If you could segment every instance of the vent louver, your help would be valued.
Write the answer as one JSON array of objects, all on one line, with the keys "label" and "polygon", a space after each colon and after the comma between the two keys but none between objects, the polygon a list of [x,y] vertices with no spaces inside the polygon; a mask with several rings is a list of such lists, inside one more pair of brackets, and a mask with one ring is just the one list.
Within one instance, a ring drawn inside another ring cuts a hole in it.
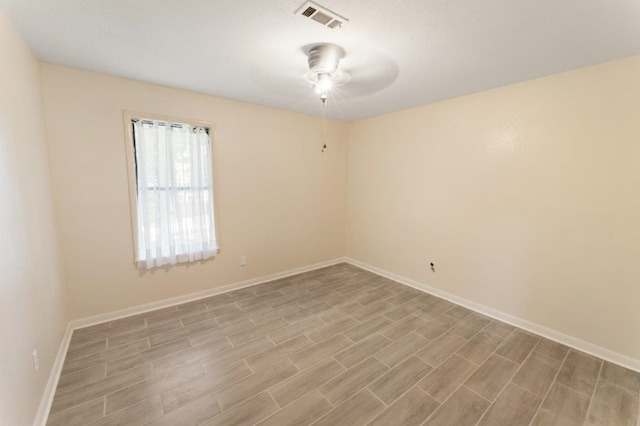
[{"label": "vent louver", "polygon": [[307,1],[294,12],[321,24],[331,29],[340,28],[344,22],[348,22],[348,19],[330,10],[311,1]]},{"label": "vent louver", "polygon": [[304,16],[309,17],[315,13],[318,10],[312,7],[308,7],[302,14]]}]

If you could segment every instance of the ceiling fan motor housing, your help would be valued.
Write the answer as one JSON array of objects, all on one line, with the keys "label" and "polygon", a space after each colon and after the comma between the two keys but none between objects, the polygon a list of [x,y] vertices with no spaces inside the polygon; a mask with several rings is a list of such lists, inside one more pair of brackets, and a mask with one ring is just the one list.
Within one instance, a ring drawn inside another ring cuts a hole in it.
[{"label": "ceiling fan motor housing", "polygon": [[315,74],[332,74],[337,70],[339,61],[345,54],[345,50],[335,44],[319,44],[310,48],[308,56],[308,65],[311,72]]}]

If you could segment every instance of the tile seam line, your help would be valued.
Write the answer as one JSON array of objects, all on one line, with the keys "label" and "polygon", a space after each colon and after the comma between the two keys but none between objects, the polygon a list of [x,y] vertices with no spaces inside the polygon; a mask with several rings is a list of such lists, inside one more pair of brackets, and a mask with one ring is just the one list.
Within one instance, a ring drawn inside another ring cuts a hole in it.
[{"label": "tile seam line", "polygon": [[[570,348],[565,355],[550,385],[541,401],[541,402],[534,415],[529,423],[530,426],[534,423],[533,422],[537,417],[549,394],[552,388],[555,383],[562,384],[556,381],[571,351]],[[535,352],[535,349],[531,352]]]}]

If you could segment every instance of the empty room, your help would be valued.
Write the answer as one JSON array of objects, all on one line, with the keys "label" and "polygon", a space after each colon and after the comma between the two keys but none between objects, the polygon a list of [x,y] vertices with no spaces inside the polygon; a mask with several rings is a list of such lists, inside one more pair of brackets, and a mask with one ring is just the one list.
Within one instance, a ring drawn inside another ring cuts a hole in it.
[{"label": "empty room", "polygon": [[0,426],[146,425],[323,425],[640,426],[640,3],[636,0],[413,0],[409,1],[199,0],[0,0]]}]

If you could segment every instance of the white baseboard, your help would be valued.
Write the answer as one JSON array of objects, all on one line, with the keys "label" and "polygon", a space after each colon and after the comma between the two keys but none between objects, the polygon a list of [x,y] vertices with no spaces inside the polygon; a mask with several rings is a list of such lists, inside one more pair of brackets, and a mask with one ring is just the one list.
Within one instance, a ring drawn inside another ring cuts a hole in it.
[{"label": "white baseboard", "polygon": [[65,360],[73,329],[71,327],[71,323],[68,323],[64,333],[55,359],[50,372],[49,376],[33,425],[36,426],[45,426],[47,421],[53,400],[60,376],[61,371]]},{"label": "white baseboard", "polygon": [[70,321],[67,325],[42,398],[34,422],[34,426],[45,426],[51,407],[72,334],[73,330],[154,310],[184,303],[232,291],[265,283],[271,281],[345,262],[346,258],[342,257],[318,263],[236,283],[189,294],[136,306],[117,311]]},{"label": "white baseboard", "polygon": [[127,317],[154,310],[193,301],[236,290],[261,284],[271,281],[341,263],[346,262],[346,258],[342,257],[314,264],[248,280],[175,297],[132,307],[121,310],[70,321],[72,330]]},{"label": "white baseboard", "polygon": [[345,262],[393,280],[402,284],[447,300],[487,316],[512,325],[565,345],[635,371],[640,372],[640,360],[621,354],[560,332],[500,311],[441,290],[365,263],[352,258],[346,258]]}]

